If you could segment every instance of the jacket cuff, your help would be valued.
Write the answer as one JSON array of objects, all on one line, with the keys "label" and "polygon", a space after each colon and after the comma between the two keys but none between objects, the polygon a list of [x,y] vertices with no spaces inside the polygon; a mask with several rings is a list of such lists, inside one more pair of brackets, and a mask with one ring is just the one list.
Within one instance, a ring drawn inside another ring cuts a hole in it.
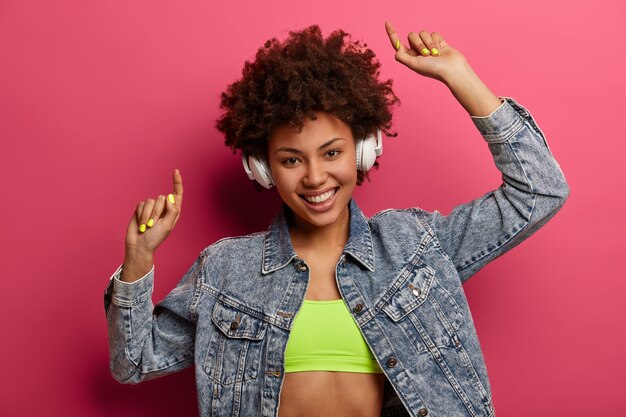
[{"label": "jacket cuff", "polygon": [[110,278],[109,284],[105,292],[105,296],[110,294],[110,300],[115,304],[121,307],[132,307],[142,303],[147,299],[151,297],[154,285],[154,264],[149,272],[139,279],[131,283],[120,280],[123,266],[122,263],[117,269]]},{"label": "jacket cuff", "polygon": [[521,116],[526,116],[517,110],[515,106],[520,106],[510,97],[497,97],[504,102],[488,116],[471,116],[473,123],[486,141],[494,143],[506,141],[521,129],[523,125],[523,120]]}]

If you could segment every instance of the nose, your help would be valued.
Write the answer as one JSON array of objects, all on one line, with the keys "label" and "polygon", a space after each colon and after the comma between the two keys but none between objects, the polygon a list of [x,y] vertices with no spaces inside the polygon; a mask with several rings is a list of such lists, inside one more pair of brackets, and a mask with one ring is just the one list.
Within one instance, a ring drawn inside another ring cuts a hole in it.
[{"label": "nose", "polygon": [[305,186],[309,188],[316,188],[322,185],[326,182],[328,174],[323,164],[318,161],[312,161],[307,164],[306,172],[302,181]]}]

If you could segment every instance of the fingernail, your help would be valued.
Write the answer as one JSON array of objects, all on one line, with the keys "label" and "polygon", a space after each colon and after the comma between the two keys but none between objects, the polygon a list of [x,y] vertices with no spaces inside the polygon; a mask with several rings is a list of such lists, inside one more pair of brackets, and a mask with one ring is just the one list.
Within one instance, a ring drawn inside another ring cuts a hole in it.
[{"label": "fingernail", "polygon": [[430,53],[430,52],[427,48],[423,48],[421,51],[423,55],[429,55]]},{"label": "fingernail", "polygon": [[400,46],[400,41],[398,40],[396,40],[395,45],[395,49],[398,50]]},{"label": "fingernail", "polygon": [[439,52],[437,48],[432,48],[432,54],[436,56],[439,55]]},{"label": "fingernail", "polygon": [[175,200],[173,194],[168,194],[168,199],[171,204],[174,204],[175,202]]},{"label": "fingernail", "polygon": [[154,220],[151,218],[150,218],[147,223],[148,228],[149,227],[152,227],[154,224]]},{"label": "fingernail", "polygon": [[146,231],[146,224],[141,224],[139,228],[139,230],[142,234],[143,233]]}]

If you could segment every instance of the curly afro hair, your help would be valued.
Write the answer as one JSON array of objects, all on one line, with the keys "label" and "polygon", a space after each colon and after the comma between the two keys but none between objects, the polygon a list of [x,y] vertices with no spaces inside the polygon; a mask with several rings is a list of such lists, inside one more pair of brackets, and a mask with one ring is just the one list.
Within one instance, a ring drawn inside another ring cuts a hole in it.
[{"label": "curly afro hair", "polygon": [[[393,79],[378,81],[380,63],[376,60],[374,52],[359,42],[345,42],[344,38],[352,36],[342,30],[337,30],[324,39],[318,25],[313,25],[298,31],[289,31],[290,36],[281,43],[275,38],[266,41],[263,47],[258,48],[254,62],[246,61],[240,79],[229,85],[221,95],[221,108],[226,111],[216,122],[217,129],[225,135],[225,142],[234,152],[238,149],[267,159],[267,142],[276,127],[289,123],[299,134],[304,127],[305,117],[316,121],[315,111],[326,111],[350,126],[354,138],[364,138],[379,129],[387,136],[397,136],[391,131],[392,105],[401,103],[392,90]],[[359,171],[357,185],[362,184],[368,173]]]}]

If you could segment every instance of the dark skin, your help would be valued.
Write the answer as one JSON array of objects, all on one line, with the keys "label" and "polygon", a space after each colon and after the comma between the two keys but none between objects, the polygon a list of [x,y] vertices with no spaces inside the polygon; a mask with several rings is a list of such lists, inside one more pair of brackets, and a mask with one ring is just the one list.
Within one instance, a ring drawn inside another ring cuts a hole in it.
[{"label": "dark skin", "polygon": [[[335,268],[349,233],[347,212],[339,208],[323,214],[299,206],[298,195],[306,191],[314,192],[337,188],[349,193],[340,200],[344,205],[351,195],[352,182],[338,159],[329,159],[328,153],[318,153],[303,148],[302,167],[307,171],[285,171],[277,184],[285,200],[299,208],[301,215],[289,225],[295,251],[311,266],[310,281],[306,299],[329,300],[342,298],[335,282]],[[379,417],[385,378],[384,374],[314,371],[289,373],[284,376],[279,403],[279,417],[342,416]],[[445,84],[463,108],[472,116],[488,116],[502,103],[477,76],[461,53],[446,42],[441,34],[424,30],[407,34],[407,45],[403,44],[390,22],[385,22],[385,30],[395,53],[395,60],[419,75],[437,80]],[[175,203],[169,203],[164,195],[138,203],[129,223],[126,238],[126,248],[122,280],[132,282],[142,277],[152,268],[155,250],[169,235],[179,218],[182,206],[183,187],[180,172],[175,169],[173,177]],[[323,126],[327,128],[333,119],[327,118],[325,124],[311,124],[307,133],[313,141],[327,139],[329,130],[320,133]],[[294,147],[304,145],[288,132],[281,139],[294,143]],[[346,153],[354,152],[354,142],[346,141]],[[147,223],[152,217],[154,224],[150,228]],[[330,128],[342,130],[339,123]]]},{"label": "dark skin", "polygon": [[[358,416],[379,417],[382,404],[385,374],[318,371],[286,373],[280,396],[279,417]],[[500,100],[483,85],[459,52],[447,44],[441,35],[435,32],[422,31],[418,34],[414,32],[408,34],[409,47],[402,45],[391,24],[386,21],[385,26],[389,39],[396,50],[396,60],[421,75],[446,83],[464,108],[472,115],[488,115],[501,104]],[[336,283],[335,268],[349,234],[349,217],[339,214],[334,222],[317,222],[317,227],[311,227],[313,223],[300,227],[298,222],[291,222],[292,238],[297,253],[311,268],[307,299],[329,300],[342,298]],[[327,183],[332,187],[336,184],[333,180],[333,166],[322,173],[314,172],[315,178],[325,178],[324,172],[329,178],[319,188],[324,190]],[[316,136],[309,133],[308,142],[314,148]],[[290,138],[296,144],[296,139]]]},{"label": "dark skin", "polygon": [[[480,80],[462,54],[446,42],[440,33],[423,30],[418,33],[412,31],[407,35],[408,45],[403,44],[391,23],[386,20],[385,29],[390,42],[395,51],[395,59],[413,71],[423,76],[435,79],[445,84],[459,102],[471,116],[487,116],[501,104],[497,96]],[[126,237],[125,266],[121,279],[130,283],[143,276],[151,269],[156,249],[169,235],[178,220],[182,206],[183,182],[179,171],[174,169],[173,178],[174,187],[173,194],[175,204],[167,203],[164,195],[160,195],[155,199],[150,198],[138,203],[136,210],[129,223]],[[147,223],[151,217],[155,222],[151,228]],[[143,233],[139,228],[141,224],[146,224]],[[433,47],[437,50],[439,54],[433,54]]]}]

